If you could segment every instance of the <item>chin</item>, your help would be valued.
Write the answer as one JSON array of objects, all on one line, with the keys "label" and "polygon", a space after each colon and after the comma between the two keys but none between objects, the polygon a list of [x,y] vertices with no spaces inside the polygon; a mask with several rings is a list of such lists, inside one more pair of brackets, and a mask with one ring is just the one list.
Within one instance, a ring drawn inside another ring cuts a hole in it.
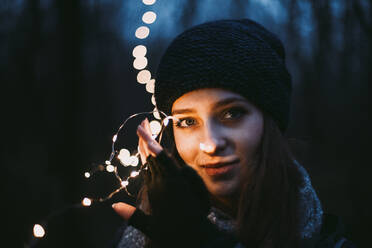
[{"label": "chin", "polygon": [[229,198],[234,195],[239,191],[238,182],[234,181],[230,182],[211,182],[206,184],[208,190],[210,194],[218,198]]}]

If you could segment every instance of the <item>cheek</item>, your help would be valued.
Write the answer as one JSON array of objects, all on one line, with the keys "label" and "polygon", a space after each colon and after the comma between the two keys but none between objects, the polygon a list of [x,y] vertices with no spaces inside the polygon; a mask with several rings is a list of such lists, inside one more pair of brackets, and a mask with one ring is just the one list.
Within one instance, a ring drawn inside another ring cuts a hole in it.
[{"label": "cheek", "polygon": [[240,130],[240,132],[234,132],[234,139],[236,142],[236,149],[240,152],[238,153],[245,154],[247,158],[248,159],[252,159],[252,156],[256,153],[259,146],[260,146],[263,134],[263,122],[262,118],[258,118],[255,122],[250,122],[242,128],[245,130]]},{"label": "cheek", "polygon": [[199,149],[199,145],[196,138],[192,135],[187,135],[183,133],[178,131],[174,131],[174,135],[176,147],[178,152],[180,156],[184,161],[184,162],[192,167],[196,164],[195,163],[198,153]]}]

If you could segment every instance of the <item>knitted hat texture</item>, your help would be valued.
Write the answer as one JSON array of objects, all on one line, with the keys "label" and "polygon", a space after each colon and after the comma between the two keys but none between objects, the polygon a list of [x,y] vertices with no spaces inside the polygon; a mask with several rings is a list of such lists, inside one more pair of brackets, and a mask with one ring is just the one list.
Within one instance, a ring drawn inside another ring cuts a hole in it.
[{"label": "knitted hat texture", "polygon": [[194,27],[178,35],[168,47],[159,64],[156,74],[155,93],[156,108],[170,115],[173,102],[186,93],[194,90],[206,88],[222,88],[240,94],[263,111],[267,112],[276,122],[283,132],[288,126],[291,89],[291,77],[287,70],[285,63],[285,52],[281,41],[272,33],[259,24],[249,19],[239,20],[222,20],[205,23]]}]

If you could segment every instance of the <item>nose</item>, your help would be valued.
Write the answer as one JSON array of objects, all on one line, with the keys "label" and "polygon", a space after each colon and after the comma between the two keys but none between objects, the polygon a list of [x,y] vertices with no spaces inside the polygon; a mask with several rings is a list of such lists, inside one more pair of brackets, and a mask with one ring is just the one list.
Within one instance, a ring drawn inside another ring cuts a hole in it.
[{"label": "nose", "polygon": [[199,146],[201,151],[205,153],[210,155],[218,153],[222,151],[226,148],[227,144],[227,140],[223,135],[223,134],[220,129],[219,131],[218,129],[207,126],[205,129],[205,136],[203,140],[201,141]]}]

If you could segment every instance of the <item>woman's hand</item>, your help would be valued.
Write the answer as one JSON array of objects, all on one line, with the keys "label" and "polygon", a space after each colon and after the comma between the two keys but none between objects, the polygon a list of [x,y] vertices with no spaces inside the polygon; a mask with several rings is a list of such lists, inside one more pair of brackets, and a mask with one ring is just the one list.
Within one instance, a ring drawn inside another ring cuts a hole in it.
[{"label": "woman's hand", "polygon": [[113,205],[114,210],[130,224],[140,230],[160,247],[199,247],[212,233],[215,238],[218,232],[215,227],[208,221],[207,217],[210,207],[208,192],[202,180],[192,168],[188,166],[180,166],[169,154],[162,150],[155,158],[151,154],[147,159],[148,169],[143,171],[144,180],[147,190],[148,199],[151,211],[151,215],[147,215],[140,210],[134,207],[124,203],[118,203]]},{"label": "woman's hand", "polygon": [[[147,118],[141,122],[141,123],[137,128],[137,134],[139,138],[138,144],[138,148],[141,158],[142,164],[146,164],[146,160],[150,155],[156,157],[163,149],[157,141],[152,138],[151,131],[148,119]],[[113,204],[112,208],[124,219],[128,221],[135,211],[136,209],[135,207],[125,203],[120,202]]]},{"label": "woman's hand", "polygon": [[156,157],[163,149],[159,143],[155,140],[152,137],[152,136],[148,119],[147,118],[138,126],[137,130],[137,134],[139,138],[138,144],[138,148],[140,155],[142,163],[143,164],[147,163],[146,162],[147,157],[151,156]]}]

